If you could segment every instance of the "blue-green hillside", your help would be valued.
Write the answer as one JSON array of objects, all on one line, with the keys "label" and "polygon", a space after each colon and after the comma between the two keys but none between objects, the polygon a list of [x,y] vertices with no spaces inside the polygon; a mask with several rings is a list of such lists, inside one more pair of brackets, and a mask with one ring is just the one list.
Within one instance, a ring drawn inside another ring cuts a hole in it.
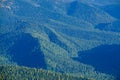
[{"label": "blue-green hillside", "polygon": [[[39,77],[42,80],[49,80],[45,77],[50,77],[47,71],[52,71],[50,75],[54,75],[53,73],[54,71],[56,76],[52,77],[51,80],[55,79],[56,80],[78,80],[78,79],[85,80],[89,80],[87,79],[94,80],[117,80],[119,72],[115,72],[119,69],[115,67],[119,67],[119,63],[120,51],[118,47],[112,45],[120,45],[120,25],[119,14],[110,13],[111,7],[105,7],[108,5],[120,5],[115,3],[115,2],[111,0],[111,4],[107,3],[110,1],[106,0],[104,5],[100,0],[94,2],[89,2],[92,0],[1,0],[0,3],[0,65],[2,69],[0,69],[2,71],[0,77],[8,75],[8,80],[17,80],[25,74],[28,80],[33,80],[29,78],[29,74],[25,73],[30,73],[35,80],[39,79],[35,77]],[[117,56],[117,60],[112,60],[112,57],[116,57],[114,53],[117,49]],[[109,45],[108,49],[112,49],[112,51],[106,51],[106,49],[103,45]],[[40,68],[44,69],[42,73],[38,73]],[[8,72],[12,69],[13,75]],[[40,77],[39,74],[43,74],[45,76]],[[106,62],[102,61],[108,58]],[[103,66],[100,65],[101,62],[103,62]],[[68,78],[67,74],[72,76]],[[58,72],[59,74],[60,79],[58,79]],[[32,75],[29,71],[33,71]],[[82,55],[85,56],[82,60]],[[19,70],[22,70],[19,75]],[[108,54],[105,57],[104,54]],[[16,73],[19,76],[15,76]],[[91,50],[93,53],[90,54]],[[25,79],[24,77],[20,79]],[[98,2],[101,2],[99,5]],[[61,76],[66,76],[64,77]],[[82,79],[81,78],[82,75]]]}]

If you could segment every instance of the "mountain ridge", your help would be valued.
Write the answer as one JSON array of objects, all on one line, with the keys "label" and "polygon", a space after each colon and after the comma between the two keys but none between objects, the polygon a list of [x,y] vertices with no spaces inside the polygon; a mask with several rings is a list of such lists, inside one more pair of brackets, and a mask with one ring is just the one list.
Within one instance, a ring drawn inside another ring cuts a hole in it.
[{"label": "mountain ridge", "polygon": [[[11,56],[11,61],[13,61],[17,64],[20,65],[18,60],[12,60],[16,54],[19,55],[15,57],[24,57],[28,54],[31,59],[35,59],[35,54],[37,54],[38,53],[34,51],[40,51],[42,52],[44,57],[40,57],[41,59],[44,58],[43,60],[46,65],[45,69],[63,73],[68,73],[76,75],[83,75],[87,78],[94,78],[97,80],[105,79],[106,80],[114,80],[115,77],[109,74],[108,74],[97,72],[93,66],[76,61],[71,58],[74,57],[78,57],[78,52],[80,51],[91,50],[91,49],[104,44],[112,45],[113,44],[120,44],[120,36],[119,31],[120,30],[116,31],[115,27],[119,28],[119,22],[120,21],[116,22],[114,21],[119,20],[110,15],[105,11],[95,6],[91,6],[91,4],[87,4],[79,1],[74,3],[76,4],[71,6],[71,4],[75,2],[74,1],[66,2],[62,1],[60,2],[56,0],[56,2],[45,0],[27,0],[23,1],[19,0],[19,1],[10,0],[7,2],[3,2],[4,7],[0,7],[0,12],[1,10],[2,14],[0,14],[0,53],[2,54],[6,54]],[[75,7],[76,11],[72,11],[75,12],[71,14],[67,14],[68,10],[77,5],[79,6]],[[104,23],[109,23],[110,25],[105,26],[101,31],[101,29],[98,25]],[[21,55],[17,54],[20,53],[14,50],[16,49],[21,49],[24,51],[19,54]],[[34,47],[32,49],[30,48],[31,51],[27,53],[27,50],[23,50],[28,48],[30,47]],[[11,8],[7,8],[8,4],[5,3],[11,3],[12,3]],[[36,45],[32,45],[32,42],[36,43]],[[89,17],[90,13],[91,14],[93,15]],[[28,40],[27,38],[29,34],[29,38],[29,39]],[[30,43],[30,39],[31,39],[33,40]],[[79,14],[80,10],[82,12]],[[15,46],[17,44],[20,46]],[[97,16],[102,16],[102,19],[101,17]],[[21,59],[19,58],[19,60],[23,60]],[[29,66],[27,67],[31,67],[33,66]],[[27,36],[24,35],[27,34]],[[82,17],[80,16],[83,15]],[[32,58],[30,57],[33,56]]]}]

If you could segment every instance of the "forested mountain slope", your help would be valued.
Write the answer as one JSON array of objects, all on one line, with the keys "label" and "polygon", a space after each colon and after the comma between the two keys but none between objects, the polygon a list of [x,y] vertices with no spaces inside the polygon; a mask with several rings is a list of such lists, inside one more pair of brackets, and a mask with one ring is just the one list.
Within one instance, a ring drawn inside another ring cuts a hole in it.
[{"label": "forested mountain slope", "polygon": [[47,70],[51,70],[56,72],[67,73],[73,75],[78,75],[76,76],[82,75],[86,78],[93,78],[96,80],[115,80],[117,74],[112,74],[99,71],[98,70],[97,72],[95,67],[89,64],[85,64],[84,62],[73,59],[79,57],[82,52],[84,51],[91,50],[101,45],[120,45],[120,23],[119,19],[112,15],[107,11],[105,7],[107,5],[101,5],[90,3],[90,1],[88,0],[82,1],[84,0],[69,0],[65,1],[65,0],[14,0],[3,0],[1,1],[0,2],[0,61],[0,65],[16,65],[29,67],[34,68],[38,68],[36,69],[42,68]]}]

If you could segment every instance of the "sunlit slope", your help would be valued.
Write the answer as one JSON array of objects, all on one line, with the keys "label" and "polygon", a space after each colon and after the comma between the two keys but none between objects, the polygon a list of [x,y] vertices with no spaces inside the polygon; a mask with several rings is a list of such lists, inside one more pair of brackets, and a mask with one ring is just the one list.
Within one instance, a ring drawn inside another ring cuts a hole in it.
[{"label": "sunlit slope", "polygon": [[8,80],[20,80],[27,79],[36,80],[34,79],[41,80],[67,80],[65,79],[72,80],[90,80],[94,78],[89,79],[83,77],[85,76],[83,76],[79,77],[66,74],[56,73],[54,72],[41,69],[30,68],[17,66],[0,66],[0,80],[5,80],[3,79]]}]

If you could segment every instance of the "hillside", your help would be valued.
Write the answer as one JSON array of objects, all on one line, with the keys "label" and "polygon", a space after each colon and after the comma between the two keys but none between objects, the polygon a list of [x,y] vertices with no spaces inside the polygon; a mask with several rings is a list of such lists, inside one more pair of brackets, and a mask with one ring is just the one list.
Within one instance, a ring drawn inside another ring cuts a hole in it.
[{"label": "hillside", "polygon": [[[88,79],[84,78],[85,77],[81,75],[81,77],[73,76],[66,74],[56,73],[51,71],[47,71],[42,69],[30,68],[25,67],[13,66],[0,66],[0,80],[95,80],[91,78],[92,79]],[[24,74],[25,73],[27,74]]]},{"label": "hillside", "polygon": [[[119,19],[112,15],[105,9],[101,5],[97,5],[89,3],[89,0],[81,1],[83,0],[72,1],[66,0],[68,1],[60,0],[16,0],[18,1],[12,0],[2,0],[0,3],[0,58],[0,65],[10,65],[14,64],[18,66],[19,69],[24,68],[20,66],[22,66],[39,69],[40,68],[56,72],[65,73],[77,76],[82,75],[86,78],[93,78],[96,80],[115,80],[116,76],[115,75],[117,74],[106,73],[106,71],[97,71],[95,67],[90,64],[87,64],[81,61],[74,60],[74,58],[82,57],[79,55],[81,54],[85,51],[92,51],[92,49],[102,45],[120,45],[120,23]],[[112,71],[116,73],[116,70]],[[98,59],[98,64],[100,64],[99,61]],[[103,57],[106,58],[107,56]],[[98,54],[98,52],[95,53]]]}]

